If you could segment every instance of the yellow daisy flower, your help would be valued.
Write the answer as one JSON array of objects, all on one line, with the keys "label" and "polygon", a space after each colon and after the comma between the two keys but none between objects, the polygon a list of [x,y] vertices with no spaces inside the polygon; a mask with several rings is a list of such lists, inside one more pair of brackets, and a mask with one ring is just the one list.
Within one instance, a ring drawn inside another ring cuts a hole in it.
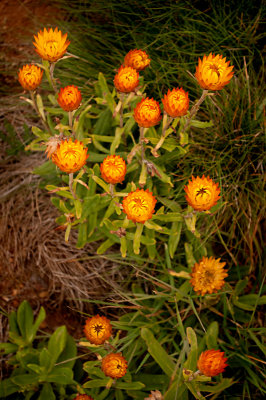
[{"label": "yellow daisy flower", "polygon": [[121,353],[110,353],[102,359],[102,364],[101,368],[105,375],[114,379],[122,377],[126,374],[127,368],[127,362]]},{"label": "yellow daisy flower", "polygon": [[110,320],[103,316],[101,316],[97,315],[87,319],[85,325],[84,330],[86,337],[90,343],[97,345],[101,345],[102,344],[107,340],[109,339],[112,333],[112,329],[111,325]]},{"label": "yellow daisy flower", "polygon": [[204,89],[208,89],[213,91],[217,90],[221,90],[224,86],[228,84],[234,74],[232,70],[235,66],[229,66],[230,61],[226,62],[226,58],[221,55],[215,55],[211,53],[207,56],[205,54],[202,60],[199,57],[198,64],[196,71],[195,76],[200,86]]},{"label": "yellow daisy flower", "polygon": [[192,270],[190,283],[193,287],[194,291],[198,294],[204,295],[207,293],[211,294],[216,292],[222,288],[224,284],[224,280],[228,275],[224,267],[227,264],[224,262],[220,262],[220,258],[216,259],[213,257],[208,258],[204,256],[199,262],[195,264]]},{"label": "yellow daisy flower", "polygon": [[137,189],[136,191],[128,194],[122,201],[123,205],[123,211],[127,214],[127,218],[135,222],[145,223],[147,220],[152,218],[152,214],[154,213],[155,205],[157,201],[156,199],[148,189],[145,190],[141,189]]},{"label": "yellow daisy flower", "polygon": [[37,36],[34,35],[35,41],[33,44],[35,47],[35,51],[39,54],[41,58],[45,60],[49,60],[50,62],[54,62],[61,58],[65,53],[70,42],[67,38],[67,33],[63,35],[61,31],[56,27],[54,31],[51,27],[48,31],[45,27],[43,31],[38,32]]},{"label": "yellow daisy flower", "polygon": [[195,210],[200,211],[204,211],[208,210],[216,204],[220,197],[219,195],[220,189],[218,183],[214,183],[209,177],[206,178],[203,174],[202,178],[192,176],[192,181],[189,181],[188,185],[184,189],[186,193],[186,199],[189,205],[191,205]]},{"label": "yellow daisy flower", "polygon": [[52,160],[62,171],[69,173],[73,173],[79,170],[84,166],[89,155],[87,153],[87,149],[82,142],[75,140],[73,143],[71,138],[68,140],[62,140],[60,144],[57,145],[57,150],[51,154]]}]

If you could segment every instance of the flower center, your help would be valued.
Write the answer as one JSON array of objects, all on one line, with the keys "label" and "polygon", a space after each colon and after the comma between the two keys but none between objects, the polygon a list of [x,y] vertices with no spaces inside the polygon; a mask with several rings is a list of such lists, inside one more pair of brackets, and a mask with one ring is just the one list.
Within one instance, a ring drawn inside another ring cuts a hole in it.
[{"label": "flower center", "polygon": [[50,40],[46,42],[44,47],[47,53],[47,54],[52,55],[56,54],[58,49],[58,42],[56,41]]},{"label": "flower center", "polygon": [[213,283],[215,276],[214,272],[209,270],[206,270],[203,274],[203,275],[201,279],[201,281],[204,286],[211,285]]},{"label": "flower center", "polygon": [[103,329],[104,329],[102,325],[95,324],[93,328],[97,335],[98,336],[99,332],[100,334]]}]

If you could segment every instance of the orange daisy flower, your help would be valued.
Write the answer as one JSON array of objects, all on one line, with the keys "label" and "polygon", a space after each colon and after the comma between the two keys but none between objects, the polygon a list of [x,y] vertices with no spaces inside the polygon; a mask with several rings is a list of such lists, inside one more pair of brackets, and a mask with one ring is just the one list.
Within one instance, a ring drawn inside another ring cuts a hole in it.
[{"label": "orange daisy flower", "polygon": [[85,394],[86,395],[82,394],[79,394],[81,395],[77,395],[73,400],[93,400],[93,399],[92,397]]},{"label": "orange daisy flower", "polygon": [[72,85],[70,85],[63,88],[61,88],[59,94],[58,92],[58,96],[57,100],[62,109],[66,111],[73,111],[77,109],[80,105],[82,98],[81,93],[76,86]]},{"label": "orange daisy flower", "polygon": [[220,262],[220,258],[216,259],[213,257],[208,258],[203,256],[199,263],[195,263],[194,267],[193,267],[191,275],[192,279],[190,281],[191,285],[193,286],[194,290],[197,294],[205,295],[207,293],[211,294],[215,293],[223,287],[224,283],[224,278],[228,276],[226,270],[224,270],[225,262]]},{"label": "orange daisy flower", "polygon": [[102,359],[102,363],[101,368],[105,375],[114,379],[123,377],[126,373],[127,369],[127,362],[123,356],[122,357],[122,353],[110,353]]},{"label": "orange daisy flower", "polygon": [[33,44],[35,47],[35,51],[39,54],[41,58],[45,60],[49,60],[50,62],[54,62],[61,58],[65,53],[70,42],[67,39],[67,34],[63,35],[61,31],[56,27],[54,31],[51,27],[47,32],[46,28],[42,31],[38,32],[37,36],[34,35],[35,41]]},{"label": "orange daisy flower", "polygon": [[125,57],[124,62],[125,66],[131,67],[137,70],[138,71],[144,70],[149,65],[151,61],[148,56],[146,52],[142,50],[134,49],[135,50],[130,50]]},{"label": "orange daisy flower", "polygon": [[97,345],[101,345],[102,344],[107,340],[109,339],[112,333],[112,329],[111,325],[110,320],[103,316],[101,316],[97,315],[87,319],[86,322],[84,329],[85,334],[90,343]]},{"label": "orange daisy flower", "polygon": [[68,140],[62,140],[60,144],[57,145],[57,151],[53,152],[51,156],[54,163],[63,171],[69,173],[73,173],[81,169],[83,165],[85,165],[87,159],[89,155],[87,155],[87,149],[82,142],[75,140],[73,143],[71,138]]},{"label": "orange daisy flower", "polygon": [[203,89],[216,90],[221,90],[224,86],[228,84],[234,74],[232,70],[235,66],[229,66],[230,61],[226,62],[226,58],[221,55],[215,55],[211,53],[207,56],[205,54],[202,60],[199,57],[198,64],[196,71],[195,76],[199,84]]},{"label": "orange daisy flower", "polygon": [[148,189],[144,190],[145,189],[137,189],[137,190],[128,194],[122,201],[123,205],[123,210],[126,214],[128,219],[132,220],[134,223],[139,222],[144,224],[147,220],[152,218],[152,214],[154,213],[155,205],[157,201],[156,199]]},{"label": "orange daisy flower", "polygon": [[224,357],[224,353],[219,350],[206,350],[200,354],[199,361],[198,359],[197,366],[198,368],[202,374],[208,377],[212,377],[217,375],[223,372],[228,365],[229,364],[226,364],[227,359],[228,358]]},{"label": "orange daisy flower", "polygon": [[161,121],[162,118],[161,111],[159,103],[152,98],[152,99],[147,98],[143,98],[137,105],[134,110],[134,118],[140,127],[144,127],[146,128],[151,127],[157,124]]},{"label": "orange daisy flower", "polygon": [[188,93],[186,92],[181,88],[174,88],[171,92],[168,88],[168,92],[167,93],[162,100],[163,106],[164,104],[164,109],[167,114],[173,118],[180,117],[186,115],[189,107],[189,102]]},{"label": "orange daisy flower", "polygon": [[130,67],[127,67],[121,66],[118,71],[118,72],[115,76],[114,80],[114,84],[116,88],[119,92],[126,93],[133,92],[138,85],[139,83],[139,73],[134,69]]},{"label": "orange daisy flower", "polygon": [[18,79],[22,87],[26,90],[35,90],[40,84],[42,80],[43,74],[43,70],[35,65],[29,64],[31,65],[24,65],[21,70],[20,68],[18,74]]},{"label": "orange daisy flower", "polygon": [[195,210],[200,211],[204,211],[208,210],[216,204],[220,197],[219,195],[220,191],[219,184],[212,181],[208,175],[207,179],[203,174],[202,178],[192,176],[192,181],[189,181],[188,185],[184,187],[186,194],[186,199],[189,205],[191,205]]},{"label": "orange daisy flower", "polygon": [[124,160],[120,156],[116,155],[110,155],[105,158],[100,166],[100,169],[102,177],[107,183],[116,184],[116,183],[120,183],[124,180],[126,172],[126,164]]}]

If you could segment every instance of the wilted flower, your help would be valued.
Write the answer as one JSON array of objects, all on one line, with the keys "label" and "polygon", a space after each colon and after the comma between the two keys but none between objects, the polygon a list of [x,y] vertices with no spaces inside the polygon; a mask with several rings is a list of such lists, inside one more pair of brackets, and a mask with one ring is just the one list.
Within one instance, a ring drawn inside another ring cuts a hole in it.
[{"label": "wilted flower", "polygon": [[82,142],[75,140],[73,143],[71,138],[68,140],[62,140],[60,144],[58,144],[57,149],[52,155],[52,161],[63,171],[69,173],[73,173],[81,169],[83,165],[85,165],[87,159],[89,155],[87,155],[87,149]]},{"label": "wilted flower", "polygon": [[18,79],[22,87],[26,90],[33,90],[37,88],[40,84],[42,80],[43,74],[43,70],[37,66],[35,65],[29,64],[31,65],[24,65],[21,70],[20,68],[18,74]]},{"label": "wilted flower", "polygon": [[153,99],[145,98],[143,98],[136,106],[134,110],[134,118],[140,127],[144,127],[146,128],[151,127],[157,124],[161,121],[162,117],[161,114],[161,110],[158,102]]},{"label": "wilted flower", "polygon": [[47,153],[47,157],[50,159],[53,153],[56,152],[58,145],[61,143],[62,139],[60,136],[61,135],[55,135],[54,137],[50,137],[46,143],[45,142],[46,148],[45,153]]},{"label": "wilted flower", "polygon": [[223,372],[228,364],[226,364],[227,359],[228,358],[224,357],[224,353],[219,350],[207,350],[203,352],[202,352],[197,363],[197,366],[201,373],[205,375],[205,376],[212,377],[217,375]]},{"label": "wilted flower", "polygon": [[82,98],[81,93],[77,87],[73,85],[69,85],[64,88],[61,88],[59,94],[58,92],[58,96],[57,100],[62,109],[66,111],[73,111],[77,109],[80,105]]},{"label": "wilted flower", "polygon": [[111,325],[110,320],[103,316],[101,316],[97,315],[87,319],[86,322],[84,329],[85,334],[90,343],[97,345],[101,345],[102,344],[107,340],[109,339],[112,333],[112,329]]},{"label": "wilted flower", "polygon": [[215,293],[223,287],[224,283],[224,278],[228,276],[226,270],[224,270],[225,262],[220,262],[220,258],[216,259],[213,257],[208,258],[203,256],[203,257],[199,262],[195,264],[192,270],[191,276],[192,278],[190,282],[194,289],[197,294],[205,295],[207,293],[211,294]]},{"label": "wilted flower", "polygon": [[144,190],[145,189],[137,189],[137,190],[128,194],[122,201],[123,205],[123,211],[127,214],[127,218],[135,222],[145,223],[147,220],[152,218],[152,214],[154,213],[155,205],[157,201],[156,199],[148,189]]},{"label": "wilted flower", "polygon": [[79,394],[81,395],[77,395],[73,400],[93,400],[93,399],[92,397],[85,394]]},{"label": "wilted flower", "polygon": [[101,368],[105,375],[114,379],[123,377],[126,373],[127,369],[127,362],[123,356],[122,357],[122,353],[110,353],[102,359],[102,364]]},{"label": "wilted flower", "polygon": [[149,66],[151,60],[149,58],[146,52],[142,50],[134,49],[135,50],[130,50],[125,57],[124,62],[125,66],[131,67],[137,70],[138,71],[144,70],[147,66]]},{"label": "wilted flower", "polygon": [[195,210],[200,211],[204,211],[208,210],[215,205],[220,197],[219,195],[220,191],[219,184],[212,181],[208,175],[207,179],[203,174],[202,178],[192,176],[192,181],[189,181],[188,185],[184,189],[186,193],[186,199],[189,205],[191,205]]},{"label": "wilted flower", "polygon": [[189,107],[189,102],[188,93],[186,92],[181,88],[174,88],[171,92],[168,88],[168,92],[167,93],[162,100],[163,106],[164,104],[164,109],[167,114],[173,118],[180,117],[186,115]]},{"label": "wilted flower", "polygon": [[124,160],[120,156],[116,155],[110,155],[105,158],[100,166],[100,169],[102,177],[107,183],[116,184],[116,183],[120,183],[124,180],[126,172],[126,164]]},{"label": "wilted flower", "polygon": [[127,67],[121,66],[115,76],[114,80],[114,84],[116,88],[119,92],[126,93],[133,92],[138,85],[139,83],[139,73],[134,69],[130,67]]},{"label": "wilted flower", "polygon": [[199,58],[198,62],[198,66],[196,67],[196,71],[195,76],[200,86],[204,89],[208,89],[213,91],[216,90],[221,90],[224,86],[228,84],[234,74],[232,70],[235,66],[229,66],[230,61],[226,62],[226,58],[221,55],[215,55],[211,53],[207,56],[205,54],[202,60]]},{"label": "wilted flower", "polygon": [[54,31],[51,27],[47,32],[46,28],[42,31],[38,32],[37,36],[34,35],[35,41],[33,43],[36,48],[35,51],[39,54],[41,58],[45,60],[49,60],[50,62],[54,62],[61,58],[64,54],[66,52],[67,48],[70,43],[67,39],[67,34],[63,35],[61,31],[56,27]]}]

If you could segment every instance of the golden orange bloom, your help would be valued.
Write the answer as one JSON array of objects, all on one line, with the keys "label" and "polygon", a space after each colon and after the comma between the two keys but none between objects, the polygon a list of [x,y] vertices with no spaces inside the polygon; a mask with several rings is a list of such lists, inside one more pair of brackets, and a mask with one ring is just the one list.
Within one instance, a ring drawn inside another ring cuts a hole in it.
[{"label": "golden orange bloom", "polygon": [[85,334],[90,343],[97,345],[101,345],[102,344],[107,340],[109,339],[112,333],[112,329],[110,321],[106,318],[106,317],[97,315],[87,319],[86,322],[84,329]]},{"label": "golden orange bloom", "polygon": [[140,127],[144,127],[146,128],[151,127],[159,123],[162,119],[161,110],[158,102],[153,99],[145,98],[143,98],[136,106],[134,110],[134,118]]},{"label": "golden orange bloom", "polygon": [[186,115],[189,107],[189,102],[188,93],[186,92],[181,88],[174,88],[171,92],[168,88],[168,92],[167,93],[162,100],[163,106],[164,104],[164,109],[167,114],[173,118],[180,117]]},{"label": "golden orange bloom", "polygon": [[192,278],[190,282],[194,289],[197,294],[205,295],[207,293],[211,294],[215,293],[223,287],[224,283],[224,278],[228,276],[226,270],[224,270],[225,262],[220,262],[220,258],[216,259],[213,257],[208,258],[203,256],[203,257],[199,262],[195,264],[192,270],[191,276]]},{"label": "golden orange bloom", "polygon": [[87,155],[87,149],[82,142],[75,140],[73,143],[71,138],[68,140],[62,140],[60,144],[57,145],[57,150],[52,153],[52,161],[63,171],[69,173],[73,173],[79,170],[84,166],[89,155]]},{"label": "golden orange bloom", "polygon": [[57,100],[62,109],[66,111],[73,111],[77,109],[80,105],[82,98],[81,93],[77,87],[73,85],[69,85],[64,88],[61,88],[59,94],[58,92],[58,96]]},{"label": "golden orange bloom", "polygon": [[116,155],[110,155],[105,158],[100,166],[100,169],[102,177],[107,183],[116,184],[116,183],[120,183],[124,180],[126,172],[126,164],[124,160],[120,156]]},{"label": "golden orange bloom", "polygon": [[118,71],[118,72],[115,76],[114,80],[114,84],[116,88],[119,92],[126,93],[133,92],[138,85],[139,83],[139,73],[134,69],[130,67],[127,67],[121,66]]},{"label": "golden orange bloom", "polygon": [[226,58],[221,55],[215,55],[211,53],[207,56],[205,54],[202,60],[199,57],[198,64],[196,71],[195,76],[199,84],[203,89],[216,90],[221,90],[224,86],[228,84],[234,74],[232,70],[235,66],[229,66],[230,61],[226,62]]},{"label": "golden orange bloom", "polygon": [[114,379],[123,377],[126,373],[127,369],[127,362],[123,356],[122,357],[122,353],[110,353],[102,359],[102,363],[101,368],[105,375]]},{"label": "golden orange bloom", "polygon": [[142,50],[134,49],[135,50],[130,50],[125,57],[124,62],[125,66],[131,67],[137,70],[138,71],[144,70],[147,66],[149,66],[151,60],[149,58],[146,52]]},{"label": "golden orange bloom", "polygon": [[22,87],[26,90],[33,90],[37,88],[40,84],[42,80],[43,74],[43,70],[37,66],[35,65],[29,64],[31,65],[24,65],[21,70],[20,68],[18,74],[18,79]]},{"label": "golden orange bloom", "polygon": [[227,359],[228,358],[224,357],[224,353],[219,350],[207,350],[201,353],[197,363],[197,366],[201,373],[208,377],[212,377],[217,375],[223,372],[228,365],[229,364],[226,364]]},{"label": "golden orange bloom", "polygon": [[65,53],[70,42],[67,39],[67,34],[63,35],[61,31],[56,27],[54,31],[51,27],[48,32],[45,27],[43,31],[38,32],[37,36],[34,35],[35,41],[33,44],[36,48],[35,51],[39,54],[41,58],[45,60],[49,60],[50,62],[54,62],[61,58]]},{"label": "golden orange bloom", "polygon": [[200,211],[204,211],[208,210],[216,204],[220,197],[219,195],[220,191],[219,184],[212,181],[208,175],[207,179],[203,174],[202,178],[192,176],[192,181],[189,181],[188,185],[184,189],[186,193],[186,199],[189,205],[191,205],[195,210]]},{"label": "golden orange bloom", "polygon": [[137,189],[137,190],[128,194],[122,201],[123,205],[123,210],[126,214],[128,219],[132,220],[134,222],[139,222],[144,224],[147,220],[152,218],[152,214],[154,213],[155,205],[157,201],[156,199],[148,189],[144,190],[145,189]]},{"label": "golden orange bloom", "polygon": [[77,395],[73,400],[93,400],[93,399],[92,397],[85,394],[86,395],[82,394],[79,394],[81,395]]}]

